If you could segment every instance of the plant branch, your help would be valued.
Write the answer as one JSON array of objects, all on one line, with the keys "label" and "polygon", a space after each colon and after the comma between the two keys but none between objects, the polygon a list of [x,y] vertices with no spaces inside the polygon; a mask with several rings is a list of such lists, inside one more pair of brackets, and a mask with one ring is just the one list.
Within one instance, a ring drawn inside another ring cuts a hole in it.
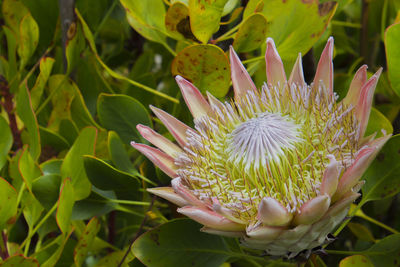
[{"label": "plant branch", "polygon": [[134,242],[140,235],[144,226],[147,221],[148,217],[147,213],[152,210],[153,205],[155,200],[155,196],[153,196],[149,207],[148,208],[145,217],[144,217],[140,226],[136,233],[135,237],[134,237],[129,246],[124,256],[118,265],[118,267],[121,267],[129,254],[131,250],[132,246]]},{"label": "plant branch", "polygon": [[4,99],[1,103],[8,116],[9,124],[13,137],[14,142],[13,145],[13,150],[15,151],[21,148],[22,146],[21,134],[18,128],[13,100],[14,95],[10,93],[10,88],[7,81],[6,80],[1,74],[0,76],[0,94]]}]

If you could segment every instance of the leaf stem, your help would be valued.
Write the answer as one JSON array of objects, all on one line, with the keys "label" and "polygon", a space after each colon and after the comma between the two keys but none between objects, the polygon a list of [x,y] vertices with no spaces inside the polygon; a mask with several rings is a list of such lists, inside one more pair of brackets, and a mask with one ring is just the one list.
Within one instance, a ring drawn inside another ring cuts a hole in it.
[{"label": "leaf stem", "polygon": [[383,223],[376,220],[371,217],[370,217],[362,212],[358,213],[355,214],[355,215],[368,221],[372,223],[385,229],[394,234],[399,234],[399,231],[396,230],[388,226]]},{"label": "leaf stem", "polygon": [[231,29],[213,41],[213,43],[215,43],[225,40],[232,38],[234,37],[230,36],[232,34],[240,27],[241,23],[239,23],[239,24],[235,26]]},{"label": "leaf stem", "polygon": [[102,19],[95,32],[94,31],[93,39],[95,40],[97,37],[100,31],[100,30],[104,25],[106,21],[111,14],[115,8],[118,2],[119,2],[118,0],[114,0],[110,8],[109,8],[107,12]]},{"label": "leaf stem", "polygon": [[327,252],[329,254],[347,255],[352,255],[359,254],[362,252],[358,251],[347,251],[331,250],[325,250],[325,252]]},{"label": "leaf stem", "polygon": [[36,232],[44,223],[56,209],[58,203],[56,202],[53,206],[42,219],[34,228],[28,235],[26,239],[24,240],[20,246],[20,248],[23,248],[25,245],[32,237]]},{"label": "leaf stem", "polygon": [[332,20],[331,23],[332,25],[348,27],[353,28],[361,28],[362,25],[358,23],[354,23],[342,21]]}]

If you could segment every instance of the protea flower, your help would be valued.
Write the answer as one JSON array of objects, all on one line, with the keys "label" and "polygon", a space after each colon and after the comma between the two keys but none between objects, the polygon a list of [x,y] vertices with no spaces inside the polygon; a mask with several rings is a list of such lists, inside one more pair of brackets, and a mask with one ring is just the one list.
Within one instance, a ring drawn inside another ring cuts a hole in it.
[{"label": "protea flower", "polygon": [[175,77],[184,99],[194,118],[194,130],[167,113],[155,107],[150,107],[177,141],[178,145],[145,126],[139,124],[137,128],[143,137],[159,149],[142,144],[132,143],[135,148],[145,155],[157,166],[172,178],[172,187],[153,188],[148,191],[180,206],[177,211],[204,225],[202,232],[240,238],[242,245],[255,249],[261,249],[272,255],[294,256],[304,250],[309,250],[327,242],[329,233],[344,219],[352,202],[360,196],[358,192],[363,183],[359,181],[363,173],[390,136],[384,133],[383,137],[375,139],[375,135],[364,137],[375,89],[381,69],[368,80],[365,64],[358,70],[343,101],[336,103],[337,97],[333,91],[333,38],[331,37],[322,53],[313,83],[308,86],[304,80],[301,59],[299,55],[288,80],[273,40],[268,38],[265,57],[267,80],[261,90],[257,89],[232,47],[230,53],[231,75],[235,99],[223,104],[209,93],[206,100],[195,86],[180,76]]}]

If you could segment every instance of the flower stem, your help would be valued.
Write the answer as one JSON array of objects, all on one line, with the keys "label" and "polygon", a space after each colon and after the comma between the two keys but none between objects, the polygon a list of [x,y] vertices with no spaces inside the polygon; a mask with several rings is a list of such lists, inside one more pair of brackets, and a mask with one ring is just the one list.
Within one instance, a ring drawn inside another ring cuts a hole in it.
[{"label": "flower stem", "polygon": [[394,234],[399,234],[399,231],[396,230],[376,220],[371,217],[370,217],[364,213],[360,210],[355,214],[355,215],[368,221],[372,223],[385,229]]}]

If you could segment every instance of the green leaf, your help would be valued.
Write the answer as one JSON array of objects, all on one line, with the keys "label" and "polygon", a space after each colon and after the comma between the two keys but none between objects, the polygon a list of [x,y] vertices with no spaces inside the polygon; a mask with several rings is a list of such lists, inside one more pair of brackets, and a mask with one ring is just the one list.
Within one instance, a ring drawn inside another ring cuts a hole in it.
[{"label": "green leaf", "polygon": [[354,223],[350,222],[347,226],[348,226],[352,233],[360,240],[366,241],[369,242],[375,242],[375,239],[373,235],[369,229],[365,226],[362,224],[358,223]]},{"label": "green leaf", "polygon": [[366,181],[365,185],[362,187],[363,197],[362,202],[365,203],[369,201],[383,199],[394,195],[400,192],[400,135],[396,135],[389,140],[382,149],[375,160],[367,170],[362,179]]},{"label": "green leaf", "polygon": [[24,192],[21,202],[23,205],[23,211],[24,217],[28,225],[30,231],[32,230],[37,221],[41,218],[41,213],[42,215],[43,208],[40,202],[29,192]]},{"label": "green leaf", "polygon": [[254,0],[250,0],[244,12],[243,18],[246,19],[255,12],[259,12],[264,15],[268,23],[267,36],[273,38],[280,55],[283,60],[295,60],[299,52],[304,55],[314,44],[321,36],[324,32],[338,5],[334,2],[317,3],[320,1],[308,1],[290,0],[284,1]]},{"label": "green leaf", "polygon": [[89,252],[98,232],[99,232],[101,224],[100,224],[99,220],[95,217],[90,220],[85,229],[83,233],[80,237],[78,243],[75,248],[74,251],[74,261],[77,266],[81,266],[85,260],[86,257],[88,252]]},{"label": "green leaf", "polygon": [[386,134],[390,134],[393,133],[393,127],[389,120],[380,112],[376,109],[372,107],[367,127],[365,134],[365,136],[368,136],[374,133],[378,133],[376,137],[380,137],[383,136],[382,131],[380,130],[385,130]]},{"label": "green leaf", "polygon": [[45,174],[34,181],[32,185],[32,191],[35,196],[39,201],[45,209],[50,210],[54,205],[57,201],[59,197],[59,191],[61,183],[61,176],[57,174]]},{"label": "green leaf", "polygon": [[16,215],[17,211],[17,193],[15,189],[4,179],[0,177],[0,230],[4,229],[5,228],[7,223],[12,217]]},{"label": "green leaf", "polygon": [[144,264],[156,267],[173,266],[197,266],[218,267],[229,258],[231,253],[224,241],[221,237],[200,232],[201,225],[189,219],[177,219],[166,223],[147,232],[138,238],[134,243],[132,249],[133,254]]},{"label": "green leaf", "polygon": [[40,267],[54,267],[61,257],[65,247],[66,247],[67,243],[70,239],[69,238],[73,231],[71,230],[70,232],[61,234],[56,238],[57,240],[56,244],[53,245],[53,248],[55,247],[55,249],[50,248],[52,249],[51,253],[47,254],[45,258],[45,262],[40,265]]},{"label": "green leaf", "polygon": [[388,74],[391,85],[394,91],[400,96],[400,51],[398,47],[400,40],[400,23],[392,25],[388,27],[385,33],[385,41],[386,57],[388,69]]},{"label": "green leaf", "polygon": [[125,173],[116,169],[102,160],[91,156],[84,156],[84,164],[87,176],[93,185],[102,190],[114,190],[117,194],[120,193],[127,197],[131,199],[140,199],[140,195],[138,189],[140,188],[140,184],[138,180],[133,176],[127,173]]},{"label": "green leaf", "polygon": [[18,34],[21,21],[29,12],[29,11],[21,1],[17,0],[5,0],[3,1],[2,10],[3,15],[6,23],[11,29],[15,34]]},{"label": "green leaf", "polygon": [[[119,264],[122,260],[125,254],[125,251],[117,251],[113,252],[100,259],[98,263],[94,266],[97,267],[114,266],[118,266]],[[131,266],[127,264],[133,260],[133,257],[131,253],[130,252],[125,260],[123,265],[120,266],[122,267],[126,267]]]},{"label": "green leaf", "polygon": [[[117,208],[119,206],[115,203],[112,202],[107,198],[94,191],[99,191],[94,188],[88,198],[75,202],[72,214],[72,220],[85,220],[90,219],[95,216],[102,216]],[[111,198],[115,199],[116,197],[113,191],[107,191],[112,193]]]},{"label": "green leaf", "polygon": [[40,168],[36,163],[28,152],[27,150],[27,146],[25,146],[22,151],[18,164],[18,169],[21,176],[27,187],[31,192],[32,188],[32,184],[34,180],[38,177],[42,175]]},{"label": "green leaf", "polygon": [[59,152],[65,149],[69,148],[69,144],[67,140],[63,137],[57,133],[47,128],[41,126],[39,127],[40,133],[40,135],[42,139],[42,147],[50,147],[54,149]]},{"label": "green leaf", "polygon": [[128,144],[131,141],[140,141],[142,140],[140,135],[136,128],[136,124],[142,124],[150,126],[152,125],[149,114],[145,108],[140,102],[133,98],[125,95],[113,94],[115,95],[105,94],[100,94],[98,101],[98,116],[101,123],[106,129],[116,131],[123,141]]},{"label": "green leaf", "polygon": [[88,179],[84,170],[83,161],[82,155],[93,155],[96,141],[97,131],[94,127],[88,127],[83,129],[67,154],[61,167],[61,175],[63,180],[68,177],[71,179],[71,183],[74,189],[75,197],[76,200],[80,200],[86,198],[90,193],[91,189],[91,185]]},{"label": "green leaf", "polygon": [[23,122],[29,135],[29,151],[32,157],[36,161],[39,157],[41,152],[41,148],[39,130],[39,126],[32,105],[28,88],[23,84],[19,89],[17,97],[17,113]]},{"label": "green leaf", "polygon": [[248,17],[241,25],[235,37],[233,45],[234,49],[238,52],[248,52],[256,49],[265,43],[267,30],[267,21],[264,16],[260,13],[256,13]]},{"label": "green leaf", "polygon": [[21,61],[20,65],[20,69],[23,69],[28,61],[35,51],[38,44],[39,36],[39,30],[38,26],[36,22],[30,13],[27,13],[22,19],[20,23],[19,30],[19,44],[17,52],[20,57]]},{"label": "green leaf", "polygon": [[228,0],[189,0],[189,7],[190,25],[193,33],[196,37],[199,40],[203,43],[207,43],[210,38],[211,38],[212,34],[218,31],[222,14],[224,7]]},{"label": "green leaf", "polygon": [[400,261],[400,234],[394,234],[390,235],[379,241],[367,250],[360,253],[367,256],[372,262],[375,266],[397,266]]},{"label": "green leaf", "polygon": [[8,153],[10,150],[12,146],[13,142],[13,137],[9,126],[7,121],[1,116],[0,117],[0,166],[0,170],[2,169],[7,160]]},{"label": "green leaf", "polygon": [[349,256],[340,261],[339,266],[340,267],[374,267],[373,263],[365,256],[361,255],[352,255],[354,256]]},{"label": "green leaf", "polygon": [[185,38],[191,39],[195,38],[190,28],[189,15],[189,11],[188,7],[184,4],[180,2],[176,2],[171,5],[168,9],[165,18],[165,25],[166,29],[170,36],[178,40],[185,40]]},{"label": "green leaf", "polygon": [[125,148],[123,143],[116,132],[112,131],[109,131],[108,136],[108,148],[113,164],[119,169],[126,172],[131,173],[135,173],[136,171],[129,157],[129,155]]},{"label": "green leaf", "polygon": [[8,258],[2,262],[0,262],[0,266],[3,267],[17,267],[15,266],[22,267],[39,267],[39,264],[37,260],[33,258],[29,258],[25,257],[22,255],[15,255]]},{"label": "green leaf", "polygon": [[85,47],[85,40],[82,29],[80,23],[72,23],[68,31],[68,39],[66,43],[65,52],[66,57],[67,61],[67,69],[66,73],[69,74],[75,68],[78,61]]},{"label": "green leaf", "polygon": [[61,187],[59,199],[57,209],[56,216],[56,220],[58,225],[60,229],[63,233],[67,233],[69,231],[70,227],[70,223],[72,211],[74,203],[74,189],[71,183],[71,179],[65,179]]},{"label": "green leaf", "polygon": [[33,109],[35,110],[38,108],[43,92],[46,83],[51,73],[53,65],[55,61],[53,58],[47,57],[45,57],[40,60],[40,72],[36,80],[35,84],[31,90],[31,98]]},{"label": "green leaf", "polygon": [[203,93],[207,91],[217,97],[221,97],[225,96],[229,89],[230,85],[230,74],[228,58],[220,48],[214,45],[192,45],[180,51],[173,61],[171,67],[173,75],[180,75],[190,81]]},{"label": "green leaf", "polygon": [[165,9],[163,0],[148,0],[144,1],[128,0],[119,0],[127,12],[126,16],[129,23],[136,31],[147,39],[164,44],[166,43],[166,31],[164,23],[165,13]]}]

